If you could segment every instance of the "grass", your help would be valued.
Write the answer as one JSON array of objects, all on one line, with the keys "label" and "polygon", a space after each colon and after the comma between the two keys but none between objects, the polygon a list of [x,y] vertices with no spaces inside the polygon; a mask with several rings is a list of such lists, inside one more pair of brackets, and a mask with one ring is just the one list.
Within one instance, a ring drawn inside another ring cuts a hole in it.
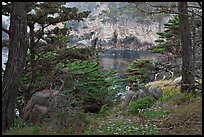
[{"label": "grass", "polygon": [[136,115],[139,111],[139,109],[143,109],[151,107],[155,102],[153,98],[149,97],[146,97],[139,99],[131,102],[129,106],[128,105],[129,111],[130,113],[134,115]]},{"label": "grass", "polygon": [[187,92],[175,95],[172,97],[171,98],[169,101],[166,101],[170,104],[177,105],[180,105],[195,101],[201,98],[202,97],[202,93],[194,93],[190,91],[190,93]]},{"label": "grass", "polygon": [[[182,93],[171,95],[164,95],[156,102],[152,102],[150,98],[144,98],[131,103],[129,107],[133,109],[134,111],[138,110],[138,113],[134,113],[134,115],[123,115],[123,119],[117,118],[119,117],[113,114],[118,112],[111,111],[106,107],[103,108],[99,114],[86,113],[82,113],[78,114],[80,118],[84,118],[84,123],[83,130],[79,131],[75,126],[71,127],[72,126],[61,129],[50,129],[47,123],[49,118],[45,118],[45,122],[40,124],[33,124],[27,121],[20,119],[15,119],[14,124],[11,129],[2,134],[5,135],[72,135],[76,134],[91,135],[159,135],[161,130],[158,130],[157,126],[154,126],[154,123],[142,123],[139,119],[139,121],[135,119],[143,117],[147,120],[158,118],[162,120],[167,116],[176,114],[178,110],[175,107],[175,111],[168,110],[167,108],[157,107],[165,103],[169,106],[179,105],[182,106],[188,106],[188,104],[201,100],[202,96],[202,93],[189,93]],[[186,108],[183,115],[185,116],[187,115]],[[109,115],[114,115],[114,117],[110,119]],[[59,113],[59,118],[64,113]],[[193,104],[191,105],[192,109],[195,109]],[[133,112],[127,112],[130,114]],[[181,112],[177,113],[181,115]]]},{"label": "grass", "polygon": [[98,134],[105,135],[158,135],[159,133],[155,126],[151,126],[145,125],[141,125],[137,123],[134,123],[126,121],[110,121],[108,122],[104,124],[104,123],[94,127],[92,126],[87,129],[84,133],[84,135],[94,135]]},{"label": "grass", "polygon": [[170,111],[160,110],[156,111],[151,111],[147,112],[149,111],[143,112],[143,114],[144,116],[149,118],[153,118],[158,117],[165,116],[170,114]]}]

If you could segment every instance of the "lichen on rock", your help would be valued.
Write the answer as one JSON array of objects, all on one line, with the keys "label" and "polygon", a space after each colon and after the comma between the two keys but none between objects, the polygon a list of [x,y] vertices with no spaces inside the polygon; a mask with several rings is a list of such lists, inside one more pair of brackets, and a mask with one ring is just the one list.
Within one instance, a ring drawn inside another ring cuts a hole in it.
[{"label": "lichen on rock", "polygon": [[157,87],[162,89],[164,94],[170,95],[174,94],[181,93],[181,87],[176,85],[172,79],[168,79],[170,80],[162,80],[151,82],[146,84],[145,87],[149,89],[155,87]]}]

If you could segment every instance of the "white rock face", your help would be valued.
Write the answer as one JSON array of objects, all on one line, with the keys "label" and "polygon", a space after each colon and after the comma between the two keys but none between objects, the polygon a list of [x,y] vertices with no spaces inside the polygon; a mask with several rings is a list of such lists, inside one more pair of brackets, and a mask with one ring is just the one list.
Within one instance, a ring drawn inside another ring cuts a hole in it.
[{"label": "white rock face", "polygon": [[176,84],[177,84],[181,83],[182,77],[181,75],[180,77],[176,78],[173,82]]},{"label": "white rock face", "polygon": [[[99,7],[97,9],[93,9],[89,16],[85,19],[85,23],[83,24],[86,24],[87,28],[85,29],[80,28],[77,33],[80,35],[93,31],[98,32],[97,38],[104,40],[110,40],[112,37],[114,33],[114,31],[116,31],[118,35],[118,39],[123,38],[130,35],[131,34],[135,35],[141,42],[145,42],[152,43],[155,45],[155,40],[158,39],[158,35],[156,33],[161,31],[165,29],[164,28],[163,24],[168,22],[168,21],[170,17],[166,17],[161,20],[158,22],[151,22],[151,19],[149,19],[150,21],[150,23],[145,23],[147,22],[142,23],[138,21],[135,19],[130,18],[128,19],[122,19],[124,18],[119,15],[114,17],[117,19],[116,23],[103,22],[103,17],[101,16],[102,12],[103,11],[108,10],[108,4],[105,2],[101,2],[100,4],[99,2]],[[89,19],[93,17],[95,19],[91,20]]]},{"label": "white rock face", "polygon": [[26,14],[30,15],[28,14],[35,15],[36,15],[36,12],[33,8],[31,11]]}]

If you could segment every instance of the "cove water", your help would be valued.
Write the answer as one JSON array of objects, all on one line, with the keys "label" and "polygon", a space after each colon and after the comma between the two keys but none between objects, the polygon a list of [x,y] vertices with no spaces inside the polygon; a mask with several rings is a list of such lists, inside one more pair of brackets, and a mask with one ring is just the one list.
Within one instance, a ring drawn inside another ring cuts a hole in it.
[{"label": "cove water", "polygon": [[[100,64],[103,66],[104,70],[109,71],[114,70],[118,73],[116,73],[116,78],[126,78],[130,75],[126,72],[126,69],[134,60],[139,59],[146,59],[150,60],[154,62],[157,62],[157,59],[160,54],[156,53],[152,53],[147,51],[141,51],[123,50],[113,50],[109,49],[111,50],[107,50],[99,54],[100,60]],[[127,81],[124,81],[119,84],[121,85],[116,85],[111,88],[114,88],[118,87],[120,88],[119,95],[121,95],[123,99],[126,89],[127,91]]]}]

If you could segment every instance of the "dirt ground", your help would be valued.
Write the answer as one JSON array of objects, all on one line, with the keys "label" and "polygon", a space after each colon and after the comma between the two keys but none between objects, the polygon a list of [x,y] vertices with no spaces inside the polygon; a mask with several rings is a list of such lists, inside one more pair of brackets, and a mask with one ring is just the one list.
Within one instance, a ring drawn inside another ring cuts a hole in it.
[{"label": "dirt ground", "polygon": [[158,118],[157,120],[154,120],[155,124],[159,127],[161,135],[202,135],[202,99],[198,99],[198,100],[191,102],[190,102],[183,104],[180,105],[175,108],[174,109],[174,113],[172,113],[166,117],[162,118]]},{"label": "dirt ground", "polygon": [[175,104],[171,102],[169,103],[162,104],[162,108],[163,108],[172,112],[168,115],[162,117],[146,118],[137,117],[137,118],[133,116],[124,116],[124,117],[120,119],[116,119],[115,116],[110,116],[106,119],[106,123],[109,122],[114,122],[123,120],[126,121],[131,121],[137,123],[142,123],[145,121],[152,121],[150,122],[152,125],[156,125],[160,135],[202,135],[202,99],[200,96],[198,99],[190,101],[184,102],[186,103]]}]

